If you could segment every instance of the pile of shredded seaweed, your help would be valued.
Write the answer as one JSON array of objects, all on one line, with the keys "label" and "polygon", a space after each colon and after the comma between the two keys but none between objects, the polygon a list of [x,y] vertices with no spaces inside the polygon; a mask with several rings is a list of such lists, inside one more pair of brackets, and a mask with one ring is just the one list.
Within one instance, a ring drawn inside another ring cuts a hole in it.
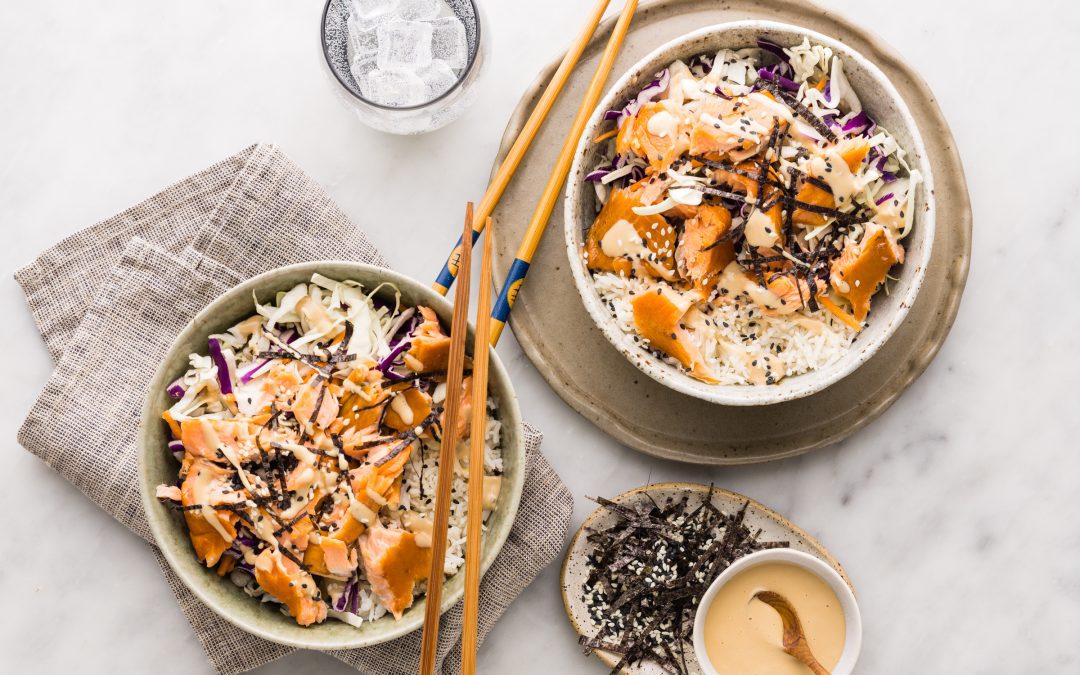
[{"label": "pile of shredded seaweed", "polygon": [[692,650],[692,634],[695,612],[705,592],[718,575],[741,556],[763,549],[788,547],[788,541],[759,542],[760,530],[752,532],[744,523],[748,502],[734,514],[726,514],[714,505],[712,485],[707,496],[696,506],[691,506],[690,492],[660,503],[645,491],[628,503],[618,503],[602,498],[592,499],[617,517],[613,525],[588,530],[587,539],[593,546],[588,558],[591,570],[583,588],[582,599],[598,632],[592,637],[578,638],[587,655],[599,649],[621,656],[611,673],[648,661],[671,673],[687,675],[687,652]]}]

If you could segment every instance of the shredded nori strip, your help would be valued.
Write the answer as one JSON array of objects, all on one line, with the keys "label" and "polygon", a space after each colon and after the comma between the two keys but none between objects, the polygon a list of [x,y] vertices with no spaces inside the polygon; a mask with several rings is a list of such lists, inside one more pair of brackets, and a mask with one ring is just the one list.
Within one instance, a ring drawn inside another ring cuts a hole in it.
[{"label": "shredded nori strip", "polygon": [[808,109],[789,93],[770,81],[762,79],[758,81],[761,86],[775,95],[775,96],[811,125],[828,141],[835,142],[839,139],[824,121]]},{"label": "shredded nori strip", "polygon": [[373,463],[376,466],[380,466],[392,460],[406,448],[410,446],[418,440],[418,435],[417,430],[423,430],[435,423],[438,419],[437,414],[431,414],[413,429],[408,430],[402,438],[401,442],[397,445],[386,455]]},{"label": "shredded nori strip", "polygon": [[320,387],[312,413],[306,423],[310,426],[314,425],[321,409],[327,392],[328,384],[327,380],[321,377],[317,377],[321,386]]},{"label": "shredded nori strip", "polygon": [[788,546],[787,542],[760,542],[744,523],[748,503],[733,515],[725,514],[714,505],[712,488],[699,505],[690,509],[688,495],[658,503],[648,494],[640,494],[621,504],[598,498],[597,503],[617,516],[614,525],[587,531],[586,537],[593,547],[587,558],[591,568],[583,588],[590,618],[597,630],[595,634],[578,638],[587,655],[600,649],[620,656],[612,674],[646,661],[674,674],[687,675],[686,651],[692,636],[694,613],[702,595],[715,578],[737,558],[760,549]]}]

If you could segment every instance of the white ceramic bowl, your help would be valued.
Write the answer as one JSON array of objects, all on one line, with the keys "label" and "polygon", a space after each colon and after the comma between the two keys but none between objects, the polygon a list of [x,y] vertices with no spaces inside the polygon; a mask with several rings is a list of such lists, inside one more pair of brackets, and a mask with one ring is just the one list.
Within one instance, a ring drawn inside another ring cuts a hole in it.
[{"label": "white ceramic bowl", "polygon": [[716,578],[704,595],[695,616],[693,635],[693,646],[698,663],[705,675],[719,675],[710,662],[704,645],[703,630],[707,611],[720,589],[740,572],[765,563],[786,563],[796,565],[808,570],[826,582],[838,598],[844,615],[846,627],[845,644],[836,667],[831,671],[832,675],[850,675],[853,671],[861,650],[862,634],[861,616],[854,594],[839,573],[828,564],[813,555],[792,549],[781,548],[763,550],[745,556],[735,562]]},{"label": "white ceramic bowl", "polygon": [[[641,60],[615,83],[594,112],[578,146],[567,185],[564,220],[566,245],[575,284],[588,312],[608,340],[641,371],[678,392],[723,405],[767,405],[811,395],[842,379],[868,360],[902,324],[920,289],[931,254],[935,231],[933,177],[926,152],[915,121],[894,86],[876,66],[848,46],[825,35],[790,24],[760,20],[748,20],[705,27],[663,45]],[[800,43],[805,35],[812,42],[827,46],[844,59],[845,74],[871,117],[891,132],[907,154],[908,164],[922,173],[924,181],[915,194],[916,215],[913,230],[902,242],[906,250],[906,263],[892,273],[900,279],[890,286],[890,293],[875,296],[870,322],[843,356],[824,368],[784,379],[774,385],[715,385],[699,381],[637,346],[629,335],[622,331],[602,301],[582,257],[584,236],[596,216],[595,190],[584,178],[598,164],[601,147],[593,142],[604,124],[603,111],[615,108],[650,81],[653,75],[678,59],[687,60],[694,55],[753,46],[758,38],[766,38],[785,47]]]}]

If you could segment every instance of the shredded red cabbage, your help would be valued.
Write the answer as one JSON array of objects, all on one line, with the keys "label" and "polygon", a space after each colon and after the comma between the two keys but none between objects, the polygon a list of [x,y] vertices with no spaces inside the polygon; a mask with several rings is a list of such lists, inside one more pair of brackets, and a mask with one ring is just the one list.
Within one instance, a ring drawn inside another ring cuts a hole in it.
[{"label": "shredded red cabbage", "polygon": [[725,94],[720,86],[716,86],[714,93],[718,96],[726,100],[732,100],[732,97]]},{"label": "shredded red cabbage", "polygon": [[785,52],[783,47],[773,42],[763,38],[758,38],[757,42],[757,46],[762,49],[773,54],[785,64],[789,62],[789,57]]},{"label": "shredded red cabbage", "polygon": [[759,68],[758,73],[759,77],[776,83],[781,87],[792,92],[798,92],[801,86],[792,80],[779,74],[770,68]]},{"label": "shredded red cabbage", "polygon": [[182,378],[179,378],[174,381],[167,387],[166,392],[172,399],[179,400],[184,396],[185,390],[181,383]]},{"label": "shredded red cabbage", "polygon": [[217,369],[217,374],[222,394],[231,394],[233,390],[228,364],[223,354],[220,342],[217,338],[210,338],[208,342],[209,346],[209,354]]},{"label": "shredded red cabbage", "polygon": [[880,205],[894,197],[894,193],[890,192],[875,201],[875,205]]},{"label": "shredded red cabbage", "polygon": [[700,78],[712,71],[714,64],[713,58],[707,54],[698,54],[691,58],[687,66],[695,76]]},{"label": "shredded red cabbage", "polygon": [[403,376],[399,375],[391,370],[398,356],[411,347],[411,342],[408,340],[402,340],[393,346],[389,354],[378,363],[377,369],[383,372],[389,379],[393,379],[392,375],[400,379],[407,379]]},{"label": "shredded red cabbage", "polygon": [[843,132],[855,135],[863,134],[875,124],[863,110],[853,117],[841,127]]},{"label": "shredded red cabbage", "polygon": [[608,111],[605,115],[605,119],[616,119],[620,127],[624,118],[636,115],[643,105],[654,100],[667,89],[670,78],[668,68],[656,74],[652,81],[647,85],[619,111]]},{"label": "shredded red cabbage", "polygon": [[[253,363],[238,371],[237,374],[241,384],[247,384],[267,365],[275,359],[268,358],[256,363]],[[290,329],[279,336],[286,344],[290,344],[300,336],[296,332]]]},{"label": "shredded red cabbage", "polygon": [[178,461],[182,461],[184,453],[184,444],[179,440],[170,440],[167,445],[168,449]]}]

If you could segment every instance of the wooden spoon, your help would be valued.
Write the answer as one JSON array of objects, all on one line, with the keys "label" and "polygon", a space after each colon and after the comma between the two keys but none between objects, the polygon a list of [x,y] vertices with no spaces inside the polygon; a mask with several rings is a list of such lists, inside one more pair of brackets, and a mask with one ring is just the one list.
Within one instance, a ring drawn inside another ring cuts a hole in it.
[{"label": "wooden spoon", "polygon": [[831,675],[830,671],[821,665],[812,653],[806,638],[800,621],[793,607],[786,598],[773,591],[760,591],[753,597],[769,605],[780,615],[783,625],[783,650],[807,666],[816,675]]}]

